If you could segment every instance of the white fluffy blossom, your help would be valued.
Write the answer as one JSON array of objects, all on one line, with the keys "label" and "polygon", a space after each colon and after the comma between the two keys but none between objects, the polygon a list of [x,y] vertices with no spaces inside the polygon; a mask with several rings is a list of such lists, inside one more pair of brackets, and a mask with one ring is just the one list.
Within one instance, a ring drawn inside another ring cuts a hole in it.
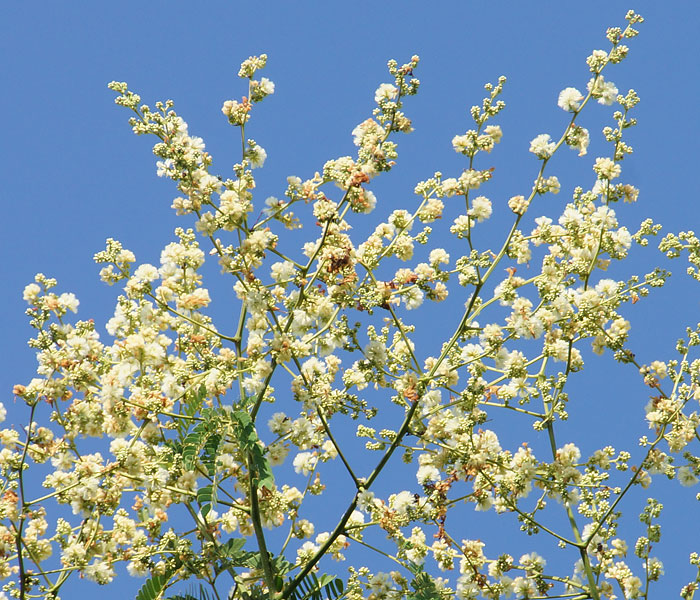
[{"label": "white fluffy blossom", "polygon": [[690,467],[686,466],[678,468],[676,473],[678,480],[680,484],[686,487],[690,487],[698,483],[698,478]]},{"label": "white fluffy blossom", "polygon": [[307,476],[312,472],[316,465],[318,459],[312,452],[300,452],[294,459],[293,464],[295,472]]},{"label": "white fluffy blossom", "polygon": [[577,88],[569,87],[561,91],[558,98],[558,106],[564,110],[570,112],[576,112],[580,108],[580,104],[583,100],[583,97],[581,93]]},{"label": "white fluffy blossom", "polygon": [[469,216],[473,217],[479,222],[483,222],[491,216],[492,212],[492,208],[491,201],[487,198],[483,196],[478,196],[472,200],[472,205],[469,211]]},{"label": "white fluffy blossom", "polygon": [[555,150],[556,144],[552,142],[549,134],[540,134],[531,141],[529,151],[536,155],[538,158],[543,159],[549,158]]},{"label": "white fluffy blossom", "polygon": [[619,176],[621,172],[621,166],[609,158],[602,158],[600,157],[596,159],[593,169],[599,179],[611,180]]},{"label": "white fluffy blossom", "polygon": [[383,102],[389,101],[394,99],[398,93],[398,89],[394,85],[383,83],[377,89],[375,95],[375,102],[379,104]]},{"label": "white fluffy blossom", "polygon": [[613,82],[605,81],[603,76],[599,76],[597,80],[591,79],[588,83],[587,87],[589,91],[592,91],[592,96],[596,98],[600,104],[607,105],[611,105],[617,97],[618,93],[618,89]]}]

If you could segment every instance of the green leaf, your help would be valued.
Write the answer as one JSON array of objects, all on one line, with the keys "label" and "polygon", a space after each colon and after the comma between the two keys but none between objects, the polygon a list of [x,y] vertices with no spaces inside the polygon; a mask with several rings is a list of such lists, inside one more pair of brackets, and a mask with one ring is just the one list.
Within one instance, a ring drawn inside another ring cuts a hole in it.
[{"label": "green leaf", "polygon": [[232,414],[233,419],[237,422],[236,434],[241,447],[247,450],[250,450],[257,444],[258,440],[257,432],[250,416],[246,411],[234,411]]},{"label": "green leaf", "polygon": [[216,471],[215,466],[216,459],[218,452],[219,445],[222,439],[220,435],[215,433],[209,436],[205,441],[203,447],[203,452],[201,458],[202,462],[207,470],[207,471],[210,476],[214,476]]},{"label": "green leaf", "polygon": [[220,545],[217,549],[218,560],[214,566],[215,573],[218,574],[231,567],[245,567],[250,568],[256,566],[259,559],[259,553],[245,550],[243,548],[246,542],[244,538],[231,538],[224,544]]},{"label": "green leaf", "polygon": [[259,485],[271,491],[274,487],[274,477],[269,463],[261,451],[258,457],[253,453],[253,460],[259,479]]},{"label": "green leaf", "polygon": [[339,600],[344,594],[344,583],[339,579],[334,576],[324,574],[319,578],[313,573],[309,573],[298,585],[298,586],[290,596],[294,600],[323,600],[323,591],[327,600]]},{"label": "green leaf", "polygon": [[201,514],[205,518],[211,510],[212,506],[211,507],[212,503],[216,501],[214,490],[212,485],[208,485],[197,490],[197,501],[200,505]]},{"label": "green leaf", "polygon": [[199,590],[199,596],[195,595],[195,590],[192,591],[192,593],[186,593],[183,595],[178,594],[178,595],[170,597],[166,600],[214,600],[214,596],[210,595],[204,587],[200,583]]},{"label": "green leaf", "polygon": [[202,459],[210,476],[215,470],[215,462],[219,445],[222,437],[217,431],[225,421],[221,418],[225,415],[222,410],[210,409],[203,409],[201,413],[202,419],[184,439],[182,447],[183,464],[187,470],[194,470],[200,451],[204,450]]},{"label": "green leaf", "polygon": [[432,577],[423,570],[423,566],[415,563],[409,563],[408,568],[414,575],[414,579],[411,583],[411,587],[415,590],[407,595],[407,600],[434,600],[441,597],[438,589]]},{"label": "green leaf", "polygon": [[[189,391],[184,398],[182,414],[191,417],[195,415],[201,408],[205,399],[207,394],[205,385],[203,383],[198,389]],[[178,431],[183,435],[188,426],[188,420],[177,420],[177,425]]]},{"label": "green leaf", "polygon": [[249,453],[255,470],[257,474],[259,486],[272,490],[274,487],[274,477],[270,465],[265,456],[253,422],[249,414],[245,411],[233,411],[232,416],[233,420],[237,422],[237,426],[235,432],[241,447]]},{"label": "green leaf", "polygon": [[246,540],[243,538],[230,538],[226,543],[220,546],[219,551],[227,556],[233,556],[241,552],[245,544]]},{"label": "green leaf", "polygon": [[277,556],[271,559],[274,569],[274,571],[282,575],[289,573],[295,566],[284,558],[283,556]]},{"label": "green leaf", "polygon": [[203,444],[206,440],[207,433],[207,428],[206,423],[200,422],[195,427],[186,437],[183,443],[182,455],[184,467],[188,470],[193,470],[196,463],[199,452]]},{"label": "green leaf", "polygon": [[136,597],[136,600],[156,600],[162,592],[170,578],[170,573],[160,575],[155,575],[148,579],[140,589]]}]

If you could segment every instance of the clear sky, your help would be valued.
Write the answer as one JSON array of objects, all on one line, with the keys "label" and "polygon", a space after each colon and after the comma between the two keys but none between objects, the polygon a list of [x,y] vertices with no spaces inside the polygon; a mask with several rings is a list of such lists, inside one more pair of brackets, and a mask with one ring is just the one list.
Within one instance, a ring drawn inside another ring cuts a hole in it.
[{"label": "clear sky", "polygon": [[[12,401],[11,385],[29,381],[36,367],[21,292],[37,271],[58,278],[60,291],[73,291],[81,301],[79,316],[103,324],[112,314],[117,291],[100,283],[92,256],[113,236],[136,253],[138,261],[156,263],[175,226],[193,226],[169,209],[175,191],[171,181],[156,178],[152,141],[134,137],[126,122],[127,112],[113,103],[114,94],[105,87],[110,80],[126,81],[148,104],[170,97],[194,134],[203,137],[219,171],[226,177],[232,163],[239,160],[240,142],[220,112],[222,101],[243,95],[243,83],[236,76],[240,62],[251,54],[268,53],[265,75],[276,83],[275,94],[260,105],[248,131],[267,151],[268,160],[258,175],[257,201],[283,193],[288,174],[308,178],[329,159],[353,153],[351,130],[372,113],[374,89],[387,78],[385,62],[392,57],[403,63],[419,53],[420,94],[405,103],[416,131],[400,138],[398,167],[374,186],[379,202],[377,220],[399,207],[414,205],[413,185],[437,171],[458,175],[466,164],[452,149],[450,140],[470,127],[468,107],[481,101],[484,83],[506,74],[506,109],[498,119],[505,138],[489,157],[496,169],[489,195],[507,197],[528,191],[539,164],[527,150],[530,139],[541,133],[559,134],[568,118],[556,105],[558,91],[571,85],[583,90],[589,77],[585,59],[593,48],[608,48],[605,27],[624,24],[626,9],[633,8],[646,18],[639,37],[630,41],[630,58],[608,74],[623,92],[632,86],[643,100],[635,112],[640,124],[628,136],[636,152],[622,164],[626,180],[641,189],[638,204],[619,206],[620,217],[632,231],[647,216],[664,224],[664,231],[700,228],[697,141],[700,137],[700,121],[697,117],[700,4],[686,1],[620,3],[616,1],[560,2],[451,1],[353,2],[241,2],[216,0],[201,2],[4,2],[0,8],[0,107],[7,141],[0,163],[2,208],[0,245],[3,288],[0,300],[4,349],[0,383],[10,423],[22,423],[25,416]],[[641,423],[649,394],[630,368],[614,364],[610,356],[591,362],[591,374],[582,373],[570,414],[593,416],[597,431],[566,430],[587,450],[622,439],[632,449],[641,429],[626,431],[625,422]],[[632,325],[632,345],[640,362],[672,357],[675,340],[699,320],[700,289],[681,274],[685,266],[677,261],[671,283],[652,298],[627,309]],[[659,597],[673,597],[692,574],[687,561],[692,535],[700,539],[698,504],[677,501],[675,481],[666,494],[665,560],[667,576],[658,587]],[[541,200],[553,204],[552,217],[577,185],[590,185],[592,160],[608,149],[601,143],[600,128],[610,122],[611,108],[595,105],[582,119],[594,137],[587,161],[564,149],[550,167],[563,184],[561,194]],[[127,577],[100,592],[105,600],[132,594],[139,583]],[[638,252],[620,273],[650,272],[652,252]],[[422,318],[438,322],[448,316],[438,311]],[[425,344],[435,343],[426,330]]]}]

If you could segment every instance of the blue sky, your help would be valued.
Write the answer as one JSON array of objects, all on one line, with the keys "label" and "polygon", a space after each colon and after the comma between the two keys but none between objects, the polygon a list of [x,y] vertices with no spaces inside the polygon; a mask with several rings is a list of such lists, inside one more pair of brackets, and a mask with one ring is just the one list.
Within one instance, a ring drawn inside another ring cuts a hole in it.
[{"label": "blue sky", "polygon": [[[241,145],[219,110],[223,101],[245,93],[236,73],[242,59],[265,51],[270,58],[264,75],[276,82],[276,93],[260,106],[247,132],[267,150],[268,160],[258,175],[257,201],[283,192],[288,174],[308,178],[329,159],[353,153],[350,131],[371,114],[375,87],[386,79],[386,59],[406,60],[419,53],[421,92],[405,104],[416,131],[400,138],[398,168],[372,186],[379,200],[377,219],[402,206],[412,206],[414,184],[438,170],[451,175],[464,169],[463,158],[452,152],[450,140],[470,127],[468,107],[481,101],[484,83],[506,74],[506,109],[498,119],[505,137],[489,158],[496,168],[488,196],[507,198],[528,189],[539,165],[526,148],[537,133],[559,134],[568,118],[555,104],[560,90],[571,85],[584,90],[588,75],[585,59],[592,49],[609,47],[604,35],[606,26],[621,25],[629,7],[647,18],[626,62],[608,74],[623,92],[632,86],[643,99],[635,113],[640,123],[628,136],[636,152],[622,164],[625,179],[641,189],[639,203],[618,208],[631,231],[646,216],[664,224],[664,232],[699,227],[697,147],[700,129],[697,111],[700,7],[692,2],[510,2],[465,0],[435,3],[417,2],[234,2],[4,3],[0,9],[1,105],[7,142],[2,161],[2,293],[0,304],[5,351],[0,383],[11,424],[24,418],[10,396],[11,386],[30,380],[36,367],[20,292],[38,271],[59,279],[59,290],[75,292],[81,302],[79,315],[103,323],[111,316],[117,291],[100,283],[92,257],[113,236],[136,253],[138,261],[156,263],[175,226],[192,225],[172,213],[173,184],[156,176],[150,141],[134,136],[106,84],[112,80],[126,81],[148,104],[171,97],[193,134],[203,137],[219,171],[226,177]],[[606,359],[591,361],[591,374],[581,374],[571,417],[593,415],[596,433],[563,426],[584,448],[623,441],[633,449],[640,429],[627,431],[621,424],[641,421],[648,394],[634,373]],[[679,261],[669,286],[631,308],[632,344],[641,363],[670,357],[677,337],[698,320],[699,288],[684,279]],[[678,485],[667,490],[666,563],[667,578],[658,587],[674,594],[693,575],[687,565],[688,545],[682,538],[670,545],[674,532],[688,540],[688,526],[697,527],[698,505],[675,500]],[[587,161],[564,149],[550,166],[562,183],[561,195],[544,199],[553,217],[576,185],[591,185],[590,162],[604,151],[599,129],[610,121],[611,109],[595,105],[581,120],[594,137]],[[652,252],[638,252],[621,273],[650,272]],[[136,588],[136,581],[126,579],[102,594],[114,599]],[[450,316],[439,311],[421,317],[429,327]]]}]

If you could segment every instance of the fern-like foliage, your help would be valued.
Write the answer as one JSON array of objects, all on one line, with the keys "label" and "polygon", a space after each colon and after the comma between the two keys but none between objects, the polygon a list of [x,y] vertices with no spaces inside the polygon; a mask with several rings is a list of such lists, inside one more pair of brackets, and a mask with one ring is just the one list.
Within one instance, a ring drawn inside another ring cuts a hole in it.
[{"label": "fern-like foliage", "polygon": [[183,441],[181,450],[183,465],[187,470],[193,470],[199,461],[204,467],[207,473],[212,479],[212,484],[200,488],[197,493],[197,502],[199,503],[201,512],[205,518],[217,501],[216,461],[226,428],[230,422],[226,411],[219,409],[206,409],[201,411],[202,420],[188,433]]},{"label": "fern-like foliage", "polygon": [[272,490],[274,486],[274,479],[270,465],[265,456],[256,431],[255,426],[249,414],[245,411],[233,411],[231,415],[234,427],[234,431],[241,448],[247,451],[251,459],[258,477],[258,485],[266,488]]},{"label": "fern-like foliage", "polygon": [[414,577],[410,584],[413,590],[407,594],[406,600],[439,600],[442,596],[432,577],[424,571],[423,566],[412,563],[408,565],[409,570],[413,573]]},{"label": "fern-like foliage", "polygon": [[178,595],[169,597],[167,600],[215,600],[215,596],[210,594],[204,586],[200,584],[199,588],[196,592],[193,590],[184,594],[178,594]]},{"label": "fern-like foliage", "polygon": [[344,584],[342,580],[330,575],[323,574],[319,579],[314,573],[310,573],[300,582],[298,586],[290,596],[291,600],[332,600],[338,600],[345,595]]},{"label": "fern-like foliage", "polygon": [[182,445],[183,466],[188,470],[193,470],[198,460],[201,459],[208,472],[212,474],[215,469],[216,452],[221,438],[219,429],[226,414],[224,410],[210,409],[201,410],[202,419],[185,438]]},{"label": "fern-like foliage", "polygon": [[140,589],[136,597],[136,600],[155,600],[159,598],[167,583],[170,578],[170,573],[166,574],[153,576],[146,581]]},{"label": "fern-like foliage", "polygon": [[232,538],[217,548],[217,560],[213,567],[217,576],[222,572],[231,568],[238,567],[257,568],[259,560],[259,553],[243,550],[246,540],[242,538]]},{"label": "fern-like foliage", "polygon": [[[199,388],[187,392],[181,404],[182,408],[182,414],[192,417],[200,410],[207,395],[205,386],[203,383]],[[176,422],[178,432],[183,436],[186,432],[189,421],[184,419],[178,419]]]}]

